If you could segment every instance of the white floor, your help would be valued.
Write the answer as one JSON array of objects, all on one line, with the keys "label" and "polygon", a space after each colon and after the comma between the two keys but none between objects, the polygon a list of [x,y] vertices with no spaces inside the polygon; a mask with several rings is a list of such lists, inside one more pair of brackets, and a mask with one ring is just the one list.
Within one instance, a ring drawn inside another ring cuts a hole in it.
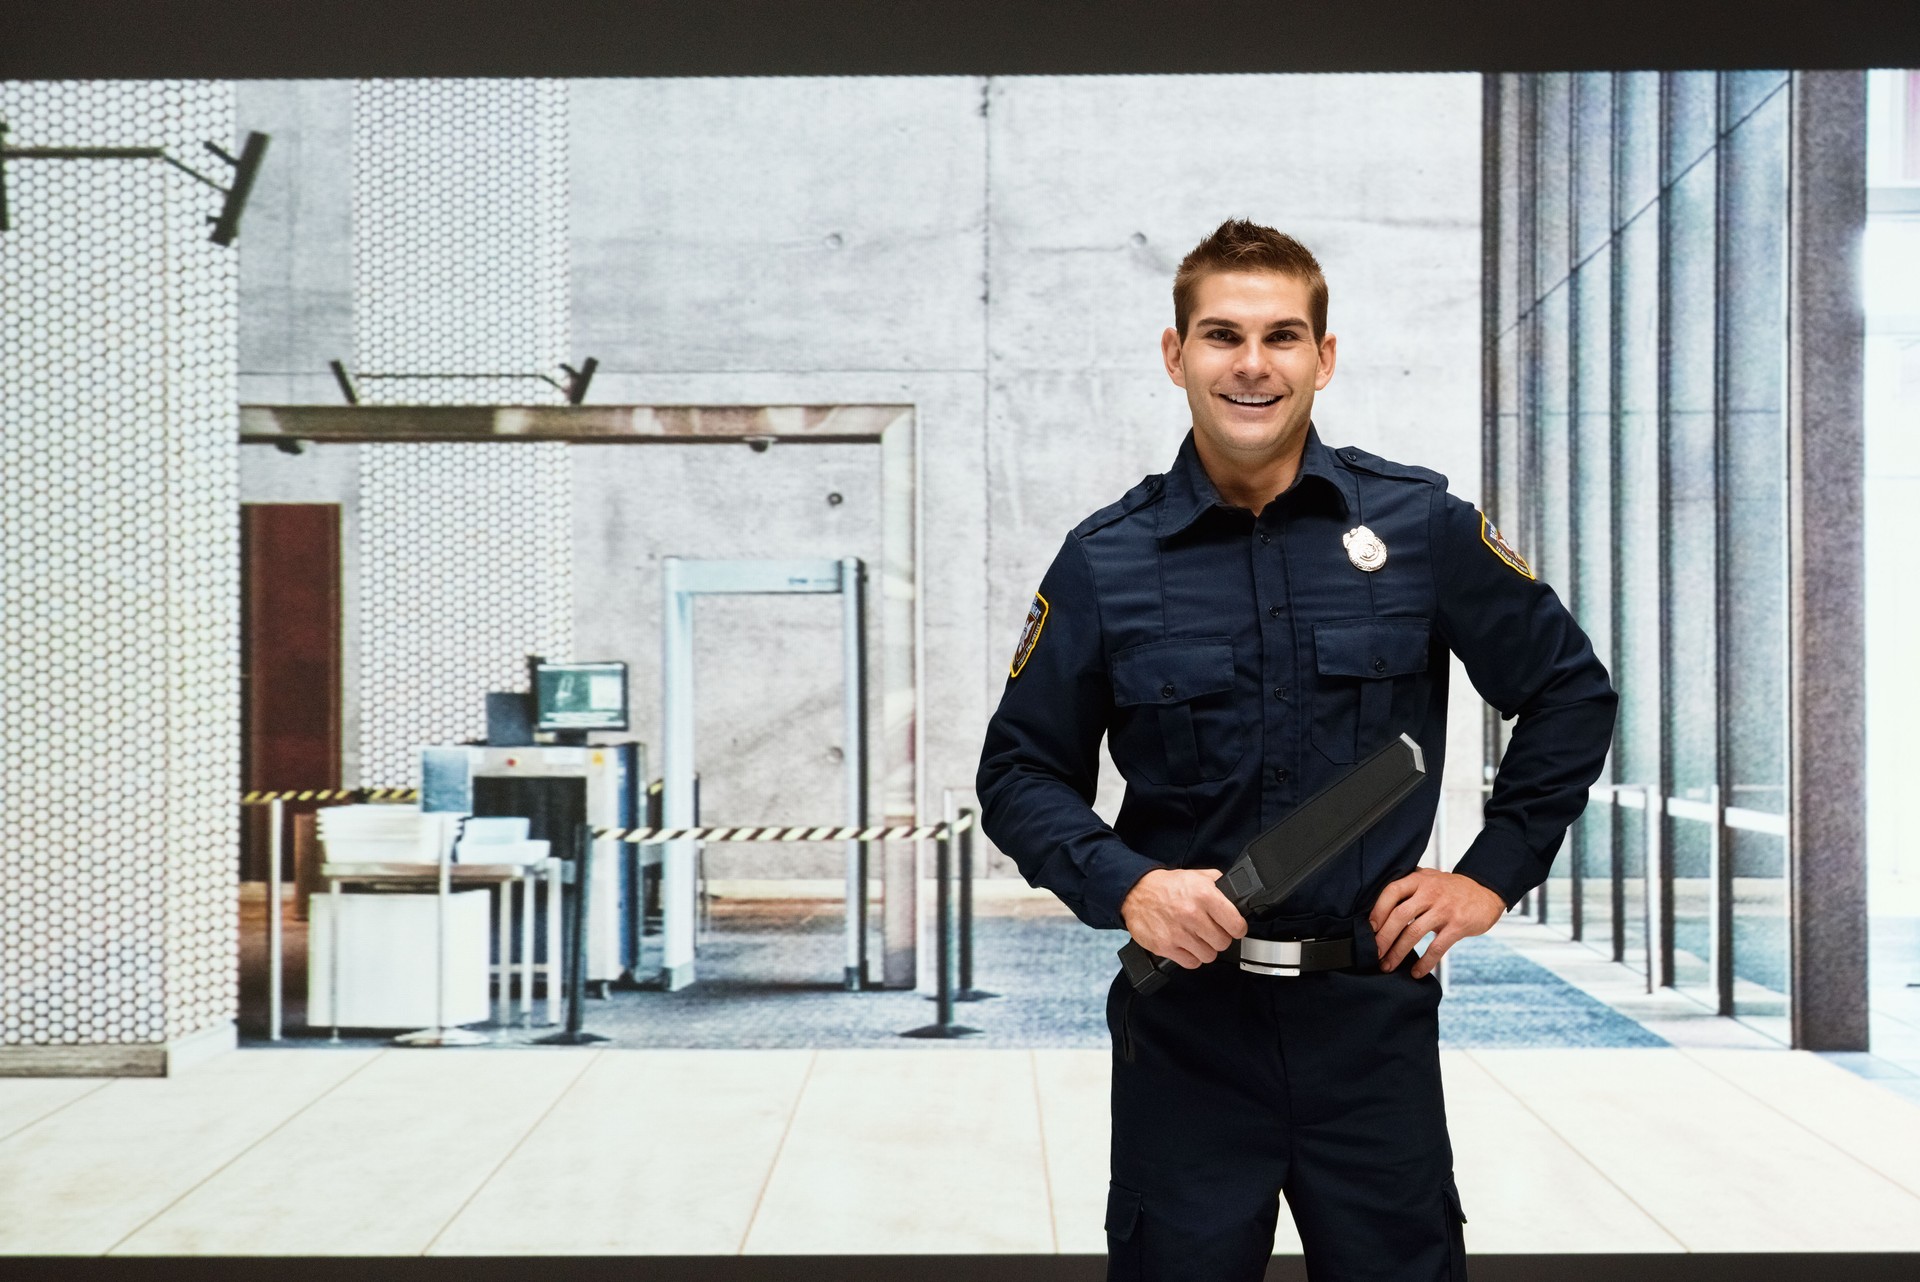
[{"label": "white floor", "polygon": [[[564,1254],[1101,1252],[1104,1192],[1106,1055],[1093,1051],[810,1051],[324,1050],[233,1051],[172,1080],[0,1080],[0,1252],[102,1254]],[[1452,1051],[1442,1055],[1470,1248],[1477,1252],[1920,1251],[1920,1107],[1810,1053],[1738,1049]],[[1284,1220],[1280,1251],[1298,1251]]]},{"label": "white floor", "polygon": [[[1101,1252],[1106,1172],[1106,1051],[921,1048],[904,1051],[373,1050],[315,1048],[230,1051],[171,1079],[0,1079],[0,1254],[569,1254]],[[1920,1251],[1920,1104],[1820,1055],[1782,1050],[1767,1037],[1664,994],[1631,1011],[1676,1045],[1652,1050],[1470,1050],[1441,1055],[1470,1250],[1477,1253]],[[1632,1009],[1632,983],[1588,950],[1519,925],[1502,936],[1567,979]],[[1299,1250],[1284,1214],[1278,1251]]]}]

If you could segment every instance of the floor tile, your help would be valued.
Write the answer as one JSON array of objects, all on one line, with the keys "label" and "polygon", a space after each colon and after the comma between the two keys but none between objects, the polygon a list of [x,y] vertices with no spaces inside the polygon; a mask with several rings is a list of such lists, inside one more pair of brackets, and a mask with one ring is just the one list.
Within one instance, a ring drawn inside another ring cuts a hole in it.
[{"label": "floor tile", "polygon": [[0,1253],[99,1254],[108,1250],[282,1124],[369,1065],[377,1053],[351,1050],[228,1052],[173,1078],[118,1079],[0,1141]]},{"label": "floor tile", "polygon": [[739,1251],[798,1101],[814,1053],[806,1051],[620,1051],[604,1051],[432,1244],[429,1254],[553,1255],[730,1254]]},{"label": "floor tile", "polygon": [[1677,1252],[1683,1249],[1673,1236],[1531,1111],[1479,1063],[1479,1057],[1493,1052],[1442,1052],[1449,1131],[1454,1149],[1456,1181],[1467,1217],[1466,1242],[1470,1253],[1500,1253]]},{"label": "floor tile", "polygon": [[64,1107],[108,1085],[113,1079],[87,1078],[50,1078],[0,1077],[0,1141]]},{"label": "floor tile", "polygon": [[1753,1052],[1697,1050],[1688,1052],[1691,1058],[1920,1198],[1920,1110],[1891,1092],[1809,1052]]},{"label": "floor tile", "polygon": [[1920,1249],[1920,1199],[1719,1077],[1680,1050],[1474,1051],[1474,1058],[1572,1147],[1691,1251],[1896,1251]]},{"label": "floor tile", "polygon": [[968,1049],[926,1053],[821,1051],[745,1243],[748,1253],[807,1254],[1050,1252],[1054,1249],[1031,1055],[1025,1050]]},{"label": "floor tile", "polygon": [[1105,1253],[1106,1241],[1103,1227],[1109,1175],[1111,1051],[1103,1050],[1040,1049],[1032,1053],[1057,1250],[1067,1253]]},{"label": "floor tile", "polygon": [[116,1254],[409,1255],[421,1253],[590,1063],[595,1051],[436,1048],[390,1050],[197,1187],[122,1243]]}]

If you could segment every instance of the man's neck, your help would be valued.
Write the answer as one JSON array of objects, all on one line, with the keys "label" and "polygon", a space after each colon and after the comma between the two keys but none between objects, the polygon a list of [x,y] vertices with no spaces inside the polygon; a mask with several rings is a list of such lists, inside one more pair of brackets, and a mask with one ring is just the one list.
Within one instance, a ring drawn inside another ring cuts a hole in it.
[{"label": "man's neck", "polygon": [[1195,438],[1196,453],[1205,472],[1223,501],[1259,514],[1273,499],[1292,485],[1296,478],[1303,458],[1307,435],[1303,432],[1284,452],[1265,458],[1241,458],[1233,455],[1219,456],[1212,451],[1204,439],[1197,434]]}]

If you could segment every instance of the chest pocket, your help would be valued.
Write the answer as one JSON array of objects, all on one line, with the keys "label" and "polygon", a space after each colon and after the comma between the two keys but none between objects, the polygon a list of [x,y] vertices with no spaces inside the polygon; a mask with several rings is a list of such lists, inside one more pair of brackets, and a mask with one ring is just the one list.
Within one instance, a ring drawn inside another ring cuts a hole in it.
[{"label": "chest pocket", "polygon": [[1312,736],[1315,746],[1331,762],[1349,764],[1377,748],[1398,731],[1417,729],[1412,723],[1424,705],[1428,687],[1430,624],[1426,618],[1371,618],[1325,621],[1314,624],[1314,642],[1318,684],[1313,706]]},{"label": "chest pocket", "polygon": [[1151,783],[1192,784],[1225,778],[1244,753],[1247,737],[1242,711],[1235,701],[1233,647],[1229,637],[1175,639],[1136,646],[1114,653],[1109,668],[1117,712],[1111,735],[1116,763],[1129,776],[1136,774]]}]

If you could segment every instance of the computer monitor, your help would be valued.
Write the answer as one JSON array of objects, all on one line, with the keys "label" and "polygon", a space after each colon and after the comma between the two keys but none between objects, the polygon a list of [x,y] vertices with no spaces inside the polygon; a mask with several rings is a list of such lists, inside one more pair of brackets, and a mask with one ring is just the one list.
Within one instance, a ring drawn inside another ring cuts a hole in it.
[{"label": "computer monitor", "polygon": [[579,739],[589,730],[625,731],[629,727],[627,665],[623,662],[591,662],[557,663],[540,662],[533,665],[534,729]]}]

